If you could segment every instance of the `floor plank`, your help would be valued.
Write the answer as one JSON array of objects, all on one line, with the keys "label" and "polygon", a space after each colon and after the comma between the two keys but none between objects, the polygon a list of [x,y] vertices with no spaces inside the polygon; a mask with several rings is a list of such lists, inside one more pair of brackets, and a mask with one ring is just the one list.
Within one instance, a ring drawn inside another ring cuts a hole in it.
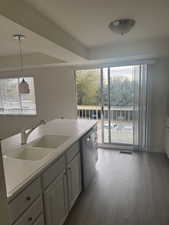
[{"label": "floor plank", "polygon": [[79,198],[76,204],[65,223],[65,225],[169,225],[169,161],[164,154],[150,153],[133,153],[132,155],[122,154],[118,151],[104,150],[99,150],[99,159],[97,165],[97,173],[91,185]]}]

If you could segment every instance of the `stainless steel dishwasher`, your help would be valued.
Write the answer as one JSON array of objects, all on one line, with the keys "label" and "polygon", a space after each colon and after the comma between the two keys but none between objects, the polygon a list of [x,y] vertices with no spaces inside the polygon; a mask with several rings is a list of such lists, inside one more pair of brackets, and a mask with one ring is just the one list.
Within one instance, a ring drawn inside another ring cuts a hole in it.
[{"label": "stainless steel dishwasher", "polygon": [[81,142],[82,166],[82,182],[83,190],[86,189],[93,179],[96,172],[96,163],[98,159],[97,144],[97,129],[98,128],[94,127],[82,138]]}]

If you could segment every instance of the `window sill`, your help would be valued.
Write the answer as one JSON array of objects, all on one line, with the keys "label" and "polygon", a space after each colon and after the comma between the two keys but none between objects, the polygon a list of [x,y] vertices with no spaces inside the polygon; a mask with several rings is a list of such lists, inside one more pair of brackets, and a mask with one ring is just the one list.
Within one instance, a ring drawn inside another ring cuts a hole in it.
[{"label": "window sill", "polygon": [[37,113],[31,114],[25,114],[27,113],[23,114],[25,113],[12,114],[8,113],[3,113],[5,114],[0,113],[0,116],[37,116]]}]

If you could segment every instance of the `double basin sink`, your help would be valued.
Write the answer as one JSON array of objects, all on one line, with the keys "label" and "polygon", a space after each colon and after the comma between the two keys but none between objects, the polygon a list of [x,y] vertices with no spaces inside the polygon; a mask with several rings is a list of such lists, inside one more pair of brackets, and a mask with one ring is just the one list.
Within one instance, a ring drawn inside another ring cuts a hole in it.
[{"label": "double basin sink", "polygon": [[55,151],[57,147],[58,147],[68,140],[70,137],[71,136],[53,135],[46,135],[39,138],[29,144],[24,145],[18,152],[15,156],[7,155],[8,157],[23,160],[27,160],[36,161],[41,160],[44,158],[53,151]]}]

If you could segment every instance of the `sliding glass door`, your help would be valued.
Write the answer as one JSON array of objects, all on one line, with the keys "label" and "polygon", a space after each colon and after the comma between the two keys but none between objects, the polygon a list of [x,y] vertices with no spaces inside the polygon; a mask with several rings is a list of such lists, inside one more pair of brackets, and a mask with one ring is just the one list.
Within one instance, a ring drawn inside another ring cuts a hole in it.
[{"label": "sliding glass door", "polygon": [[113,146],[113,145],[124,146],[138,146],[142,142],[144,142],[143,137],[145,138],[146,117],[145,119],[146,112],[145,110],[147,106],[146,99],[146,67],[143,65],[137,65],[135,66],[105,67],[106,68],[87,70],[82,70],[76,71],[76,78],[78,102],[78,117],[82,119],[93,119],[97,120],[98,128],[98,140],[99,144]]}]

